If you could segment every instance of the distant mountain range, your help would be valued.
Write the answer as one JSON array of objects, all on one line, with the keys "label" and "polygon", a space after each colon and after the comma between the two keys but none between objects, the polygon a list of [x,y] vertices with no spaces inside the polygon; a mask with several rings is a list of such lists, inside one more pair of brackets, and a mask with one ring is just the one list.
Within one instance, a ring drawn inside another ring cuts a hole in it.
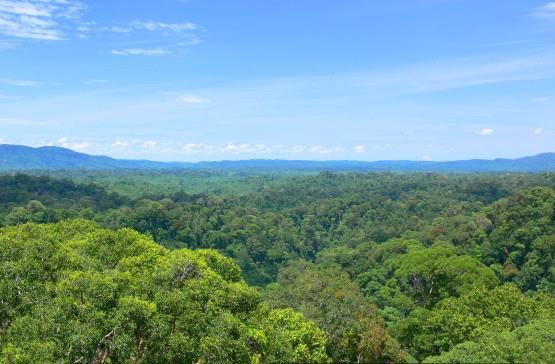
[{"label": "distant mountain range", "polygon": [[532,172],[555,171],[555,153],[545,153],[534,156],[512,159],[503,159],[485,160],[479,159],[441,162],[425,161],[410,161],[406,160],[365,162],[361,161],[313,161],[291,160],[264,160],[260,159],[236,161],[202,162],[195,163],[183,162],[159,162],[144,160],[124,160],[116,159],[105,156],[94,156],[59,147],[43,147],[35,148],[24,146],[2,144],[0,148],[0,170],[9,171],[81,169],[85,170],[114,169],[201,169],[282,171],[287,170],[312,171],[359,171],[440,172]]}]

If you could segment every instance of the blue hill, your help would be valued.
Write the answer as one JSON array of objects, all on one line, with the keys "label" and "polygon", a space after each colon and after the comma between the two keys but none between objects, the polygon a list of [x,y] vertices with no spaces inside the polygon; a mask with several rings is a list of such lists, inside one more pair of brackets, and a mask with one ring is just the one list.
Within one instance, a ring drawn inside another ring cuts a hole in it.
[{"label": "blue hill", "polygon": [[25,170],[48,170],[81,169],[91,170],[106,169],[209,169],[232,170],[257,170],[274,171],[287,170],[310,171],[363,171],[436,172],[532,172],[555,171],[555,153],[545,153],[534,156],[512,159],[500,159],[486,160],[480,159],[440,162],[403,160],[399,161],[376,161],[372,162],[356,161],[313,161],[291,160],[268,160],[264,159],[233,161],[205,162],[194,163],[182,162],[159,162],[144,160],[122,160],[104,156],[94,156],[59,147],[43,147],[35,148],[24,146],[2,144],[0,148],[0,170],[20,171]]}]

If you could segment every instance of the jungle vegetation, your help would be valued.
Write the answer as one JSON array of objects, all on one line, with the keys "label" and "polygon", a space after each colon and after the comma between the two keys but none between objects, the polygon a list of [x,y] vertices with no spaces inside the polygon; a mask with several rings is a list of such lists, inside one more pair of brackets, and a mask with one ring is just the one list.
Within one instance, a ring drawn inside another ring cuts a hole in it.
[{"label": "jungle vegetation", "polygon": [[94,184],[94,171],[69,181],[61,175],[43,176],[19,174],[0,175],[0,363],[116,363],[120,362],[169,363],[414,362],[440,363],[509,362],[549,363],[555,361],[555,174],[313,173],[283,175],[214,175],[204,189],[200,184],[189,190],[183,172],[106,173]]}]

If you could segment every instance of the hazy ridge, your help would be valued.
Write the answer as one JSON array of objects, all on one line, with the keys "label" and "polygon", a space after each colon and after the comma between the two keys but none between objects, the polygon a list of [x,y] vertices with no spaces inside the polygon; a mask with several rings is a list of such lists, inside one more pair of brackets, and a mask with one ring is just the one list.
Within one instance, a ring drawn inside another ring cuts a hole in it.
[{"label": "hazy ridge", "polygon": [[292,170],[364,171],[390,171],[413,172],[421,171],[444,172],[539,172],[555,170],[555,153],[546,153],[514,159],[495,159],[491,160],[479,159],[435,162],[428,161],[392,160],[367,162],[343,160],[332,161],[280,160],[258,159],[234,161],[212,161],[192,163],[188,162],[160,162],[144,160],[129,160],[117,159],[105,156],[96,156],[78,152],[64,148],[51,146],[34,148],[25,146],[4,144],[0,146],[0,170],[8,170],[17,171],[26,170],[101,169],[221,169]]}]

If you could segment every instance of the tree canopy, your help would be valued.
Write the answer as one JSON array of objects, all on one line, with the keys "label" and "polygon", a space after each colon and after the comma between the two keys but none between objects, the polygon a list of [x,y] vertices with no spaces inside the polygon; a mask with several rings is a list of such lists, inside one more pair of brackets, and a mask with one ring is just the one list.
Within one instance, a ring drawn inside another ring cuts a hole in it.
[{"label": "tree canopy", "polygon": [[[545,362],[542,353],[549,359],[555,308],[555,174],[451,174],[335,173],[276,175],[200,173],[196,175],[160,171],[119,173],[80,171],[72,181],[53,177],[20,175],[0,175],[0,345],[0,363],[55,362],[105,362],[184,363],[241,362],[250,363],[299,362]],[[195,194],[184,192],[187,182],[194,183]],[[206,178],[205,189],[199,184]]]}]

